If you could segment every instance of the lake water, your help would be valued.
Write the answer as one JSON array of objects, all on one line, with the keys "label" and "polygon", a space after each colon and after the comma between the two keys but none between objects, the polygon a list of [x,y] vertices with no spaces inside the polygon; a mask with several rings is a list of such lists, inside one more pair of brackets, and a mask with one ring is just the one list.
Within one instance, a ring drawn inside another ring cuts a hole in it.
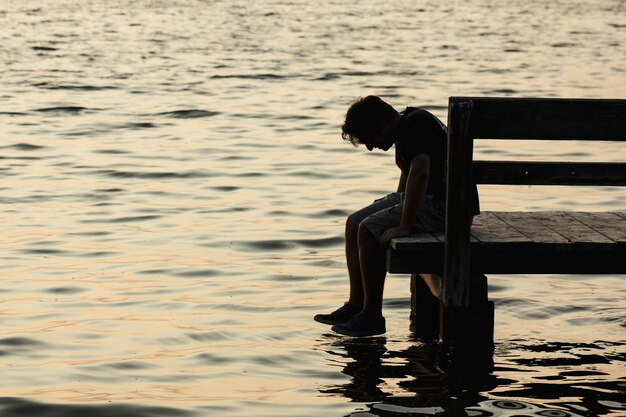
[{"label": "lake water", "polygon": [[[400,110],[409,105],[425,107],[445,121],[448,96],[462,95],[626,98],[626,3],[622,1],[475,0],[442,2],[319,1],[81,0],[0,1],[0,123],[0,215],[3,231],[0,241],[0,415],[5,416],[370,416],[433,415],[512,416],[625,415],[626,287],[622,276],[490,276],[490,295],[496,304],[494,372],[478,385],[466,386],[440,370],[436,347],[416,340],[409,330],[409,276],[388,276],[385,309],[388,331],[385,337],[359,340],[338,337],[311,319],[314,314],[334,309],[346,299],[347,277],[343,253],[344,216],[395,188],[398,175],[392,155],[353,148],[340,139],[339,130],[348,101],[360,95],[379,94]],[[535,209],[625,210],[626,192],[617,188],[480,187],[483,209]],[[492,142],[476,144],[477,158],[624,161],[626,150],[619,144]]]}]

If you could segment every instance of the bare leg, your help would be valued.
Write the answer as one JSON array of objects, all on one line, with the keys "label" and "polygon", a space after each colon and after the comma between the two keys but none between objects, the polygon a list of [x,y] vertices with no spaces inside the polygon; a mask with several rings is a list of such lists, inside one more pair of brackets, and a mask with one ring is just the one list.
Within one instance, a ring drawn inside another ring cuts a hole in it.
[{"label": "bare leg", "polygon": [[358,244],[360,267],[362,278],[364,294],[364,300],[363,311],[374,316],[382,316],[382,299],[386,274],[385,255],[385,250],[367,228],[361,225],[358,231]]},{"label": "bare leg", "polygon": [[422,273],[421,276],[424,281],[429,288],[433,296],[439,298],[441,297],[442,277],[436,274],[426,274]]},{"label": "bare leg", "polygon": [[359,307],[363,307],[364,297],[361,269],[359,259],[358,234],[359,224],[350,215],[346,221],[345,236],[345,250],[350,283],[350,296],[349,300],[352,305]]}]

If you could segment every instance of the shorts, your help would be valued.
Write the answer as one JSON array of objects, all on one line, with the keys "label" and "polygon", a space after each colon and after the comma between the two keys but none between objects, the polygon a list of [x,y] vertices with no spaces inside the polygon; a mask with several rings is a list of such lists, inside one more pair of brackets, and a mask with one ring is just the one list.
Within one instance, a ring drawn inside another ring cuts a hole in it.
[{"label": "shorts", "polygon": [[[352,214],[350,218],[359,224],[363,224],[379,241],[384,232],[390,228],[399,226],[402,214],[404,193],[395,192],[397,193],[391,193],[368,206]],[[421,207],[419,208],[415,222],[410,232],[414,234],[428,232],[432,233],[437,232],[443,232],[445,229],[445,203],[427,194]]]}]

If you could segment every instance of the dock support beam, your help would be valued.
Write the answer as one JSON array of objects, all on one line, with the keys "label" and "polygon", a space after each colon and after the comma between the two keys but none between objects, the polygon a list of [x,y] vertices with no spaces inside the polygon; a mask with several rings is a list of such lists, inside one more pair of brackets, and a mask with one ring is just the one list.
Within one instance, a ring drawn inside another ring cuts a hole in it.
[{"label": "dock support beam", "polygon": [[467,307],[446,306],[434,296],[419,274],[411,274],[411,328],[416,338],[429,342],[437,340],[441,343],[442,351],[446,357],[446,362],[455,369],[477,368],[481,370],[489,370],[493,365],[494,337],[494,303],[488,300],[487,278],[484,274],[472,273],[470,277],[470,289],[472,296]]},{"label": "dock support beam", "polygon": [[469,128],[473,105],[471,100],[456,100],[451,97],[449,106],[448,123],[448,152],[447,161],[455,161],[447,164],[447,183],[446,188],[447,198],[445,222],[445,239],[444,278],[442,298],[446,307],[468,307],[470,300],[469,288],[470,274],[470,232],[472,220],[472,201],[473,179],[472,172],[473,150],[473,140]]}]

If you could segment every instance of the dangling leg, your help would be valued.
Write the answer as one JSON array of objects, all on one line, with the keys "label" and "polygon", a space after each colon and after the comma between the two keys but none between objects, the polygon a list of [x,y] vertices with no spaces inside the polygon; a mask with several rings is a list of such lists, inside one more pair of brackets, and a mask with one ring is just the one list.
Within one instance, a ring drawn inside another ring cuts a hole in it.
[{"label": "dangling leg", "polygon": [[387,197],[376,201],[372,204],[348,216],[345,228],[345,249],[350,288],[349,293],[349,300],[345,304],[335,311],[329,314],[318,314],[313,318],[318,322],[326,324],[334,324],[345,323],[362,310],[364,301],[363,279],[359,257],[359,249],[358,236],[359,226],[363,220],[372,214],[389,207],[389,201]]},{"label": "dangling leg", "polygon": [[442,283],[442,279],[440,275],[436,274],[428,274],[422,273],[421,276],[425,283],[428,287],[434,297],[441,299]]},{"label": "dangling leg", "polygon": [[385,251],[373,234],[361,223],[358,232],[358,250],[364,300],[363,311],[353,317],[346,323],[333,325],[332,330],[341,334],[358,337],[378,335],[386,332],[386,324],[382,312],[382,298],[386,273],[385,262]]},{"label": "dangling leg", "polygon": [[362,274],[362,278],[364,293],[364,302],[363,311],[369,314],[377,317],[382,316],[382,303],[385,279],[386,275],[385,254],[385,250],[381,245],[376,238],[363,224],[359,229],[358,237],[359,247],[359,258]]},{"label": "dangling leg", "polygon": [[345,237],[345,247],[346,259],[349,277],[350,287],[350,291],[349,302],[360,309],[363,307],[364,297],[362,276],[359,258],[358,232],[359,228],[358,219],[355,219],[356,216],[352,215],[348,217],[346,222]]}]

